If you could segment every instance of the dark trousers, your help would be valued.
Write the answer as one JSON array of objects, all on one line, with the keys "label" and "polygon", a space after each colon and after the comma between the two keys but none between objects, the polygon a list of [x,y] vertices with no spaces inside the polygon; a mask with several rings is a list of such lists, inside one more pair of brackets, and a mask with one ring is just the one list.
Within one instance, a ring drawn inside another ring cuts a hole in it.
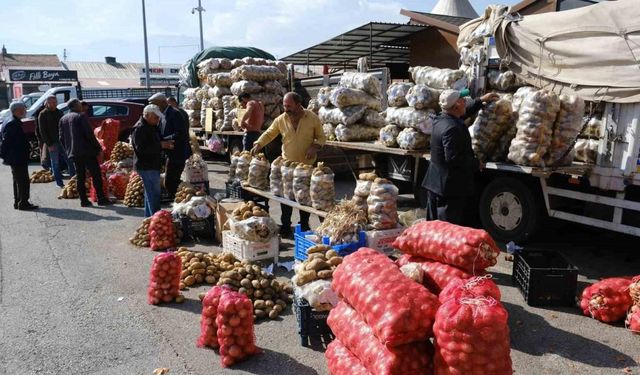
[{"label": "dark trousers", "polygon": [[13,180],[14,208],[21,208],[26,206],[29,204],[30,192],[30,181],[28,171],[28,165],[27,163],[19,165],[12,165],[11,168]]},{"label": "dark trousers", "polygon": [[94,189],[95,187],[99,202],[105,200],[103,187],[100,167],[96,157],[75,157],[73,161],[75,167],[77,178],[77,189],[81,202],[85,202],[88,201],[87,197],[87,193],[85,185],[86,175],[86,171],[88,170],[92,178]]},{"label": "dark trousers", "polygon": [[243,150],[246,151],[250,151],[253,147],[255,141],[257,141],[260,136],[261,133],[258,131],[247,131],[243,136]]},{"label": "dark trousers", "polygon": [[453,224],[462,225],[466,205],[467,197],[443,197],[431,191],[427,191],[427,197],[426,218],[428,221],[437,220],[446,221]]},{"label": "dark trousers", "polygon": [[[291,219],[293,208],[287,205],[281,204],[281,222],[283,227],[291,227]],[[300,223],[303,231],[309,230],[309,223],[310,213],[303,211],[299,211],[300,215]]]},{"label": "dark trousers", "polygon": [[177,191],[179,185],[181,181],[181,175],[184,169],[185,165],[185,160],[177,160],[168,159],[167,161],[165,175],[165,180],[164,184],[167,191],[169,199],[173,200]]}]

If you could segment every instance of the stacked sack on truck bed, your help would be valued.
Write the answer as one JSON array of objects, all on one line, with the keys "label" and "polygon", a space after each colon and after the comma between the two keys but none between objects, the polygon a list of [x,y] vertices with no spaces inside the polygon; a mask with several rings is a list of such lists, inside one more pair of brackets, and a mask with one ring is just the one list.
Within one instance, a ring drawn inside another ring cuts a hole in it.
[{"label": "stacked sack on truck bed", "polygon": [[385,125],[384,119],[379,112],[382,108],[380,81],[376,77],[368,73],[345,72],[342,76],[338,87],[332,88],[324,87],[319,90],[316,101],[319,107],[318,114],[323,124],[324,132],[328,140],[335,140],[347,142],[353,141],[369,141],[377,139],[379,130]]}]

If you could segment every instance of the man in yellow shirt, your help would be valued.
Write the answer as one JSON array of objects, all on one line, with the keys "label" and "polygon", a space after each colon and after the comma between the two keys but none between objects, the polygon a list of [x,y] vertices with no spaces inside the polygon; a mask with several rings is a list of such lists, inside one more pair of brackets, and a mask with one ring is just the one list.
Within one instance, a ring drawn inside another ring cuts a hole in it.
[{"label": "man in yellow shirt", "polygon": [[[325,138],[320,119],[311,111],[304,109],[301,96],[293,92],[288,92],[283,99],[284,113],[276,118],[271,125],[260,137],[255,143],[250,152],[255,155],[278,136],[282,134],[282,157],[288,160],[311,165],[315,163],[318,151],[325,142]],[[291,223],[292,207],[281,204],[282,215],[281,220],[282,224],[281,233],[284,237],[291,234]],[[300,223],[303,231],[309,230],[309,213],[300,210]]]}]

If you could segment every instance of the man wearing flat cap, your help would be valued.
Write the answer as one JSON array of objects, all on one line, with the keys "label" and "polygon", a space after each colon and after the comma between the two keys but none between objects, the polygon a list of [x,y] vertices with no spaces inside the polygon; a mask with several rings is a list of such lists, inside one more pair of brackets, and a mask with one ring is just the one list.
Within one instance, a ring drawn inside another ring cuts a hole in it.
[{"label": "man wearing flat cap", "polygon": [[468,103],[465,97],[469,96],[469,89],[459,90],[444,90],[438,99],[443,112],[434,119],[433,129],[430,142],[431,155],[430,164],[422,184],[423,188],[427,189],[427,220],[441,220],[455,224],[462,225],[467,200],[474,194],[474,173],[480,169],[481,164],[474,154],[471,143],[471,137],[463,119],[473,115],[481,109],[485,103],[497,100],[498,96],[494,93],[489,93]]},{"label": "man wearing flat cap", "polygon": [[191,154],[188,132],[188,124],[179,112],[168,104],[166,96],[161,93],[157,93],[149,98],[149,102],[159,107],[163,114],[163,117],[159,125],[161,137],[163,141],[173,141],[173,149],[164,151],[167,156],[165,179],[165,187],[168,193],[169,199],[173,200],[180,182],[181,176],[185,166],[185,162]]}]

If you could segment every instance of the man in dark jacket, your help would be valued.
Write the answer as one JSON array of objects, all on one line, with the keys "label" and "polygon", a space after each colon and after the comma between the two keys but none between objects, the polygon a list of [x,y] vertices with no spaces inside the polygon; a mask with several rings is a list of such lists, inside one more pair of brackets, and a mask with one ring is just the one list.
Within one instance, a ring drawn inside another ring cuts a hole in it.
[{"label": "man in dark jacket", "polygon": [[57,97],[51,96],[46,99],[46,107],[38,116],[38,127],[41,139],[48,151],[51,165],[51,169],[57,185],[62,188],[64,184],[62,177],[60,162],[61,155],[67,166],[70,175],[73,176],[75,173],[73,166],[69,161],[59,142],[59,122],[64,114],[57,107]]},{"label": "man in dark jacket", "polygon": [[184,109],[180,107],[176,99],[172,96],[167,99],[167,103],[181,114],[185,122],[187,127],[187,131],[189,130],[190,126],[189,121],[189,117],[187,113]]},{"label": "man in dark jacket", "polygon": [[104,194],[100,167],[97,158],[102,151],[102,149],[95,136],[92,128],[86,116],[81,113],[82,109],[81,102],[77,99],[71,99],[67,104],[70,110],[70,112],[62,117],[59,124],[59,139],[68,157],[74,164],[77,175],[77,188],[82,207],[88,207],[93,205],[87,198],[85,183],[87,169],[89,170],[98,198],[98,205],[109,205],[111,203]]},{"label": "man in dark jacket", "polygon": [[134,168],[142,179],[144,187],[145,203],[144,202],[145,217],[150,217],[156,212],[160,210],[161,200],[160,172],[161,166],[161,153],[162,149],[173,149],[173,141],[161,141],[159,131],[157,127],[160,122],[163,115],[158,106],[152,104],[146,106],[143,111],[143,115],[133,128],[132,137],[131,136],[134,149]]},{"label": "man in dark jacket", "polygon": [[11,121],[4,125],[0,134],[0,156],[5,164],[11,166],[13,181],[14,209],[25,210],[33,210],[39,207],[29,202],[30,194],[30,183],[28,171],[29,153],[29,143],[22,127],[22,119],[26,114],[26,106],[21,101],[11,103],[10,110],[12,117]]},{"label": "man in dark jacket", "polygon": [[466,202],[474,193],[474,173],[481,168],[481,164],[474,154],[471,144],[471,137],[463,119],[474,114],[482,108],[484,103],[496,100],[498,96],[492,92],[467,104],[465,98],[470,92],[466,89],[461,91],[451,90],[444,90],[440,96],[439,102],[443,112],[435,119],[430,142],[430,164],[422,185],[427,191],[427,220],[441,220],[460,225],[462,225]]},{"label": "man in dark jacket", "polygon": [[167,160],[166,164],[165,181],[165,186],[168,193],[169,199],[173,200],[178,187],[181,181],[181,175],[184,169],[186,160],[191,154],[187,129],[187,124],[180,113],[172,107],[168,105],[165,94],[158,93],[149,98],[149,102],[158,106],[163,113],[163,119],[160,124],[160,133],[163,140],[174,140],[174,149],[166,151]]}]

